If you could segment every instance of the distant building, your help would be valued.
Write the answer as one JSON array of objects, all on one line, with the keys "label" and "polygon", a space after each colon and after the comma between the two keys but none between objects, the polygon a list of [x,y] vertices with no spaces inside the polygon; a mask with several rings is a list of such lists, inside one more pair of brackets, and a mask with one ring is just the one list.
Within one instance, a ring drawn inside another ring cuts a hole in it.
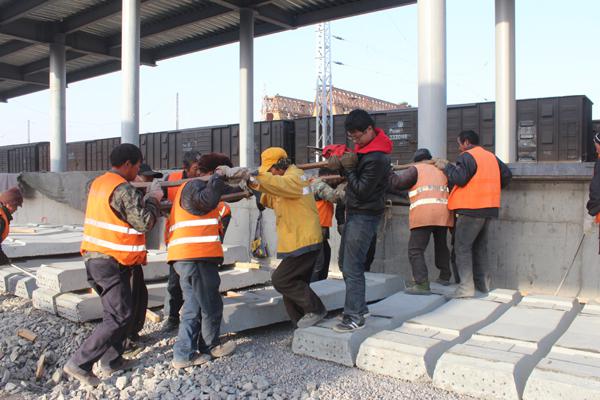
[{"label": "distant building", "polygon": [[[315,103],[309,101],[287,97],[279,95],[273,96],[264,96],[262,106],[262,120],[283,120],[300,118],[304,117],[315,116]],[[410,105],[403,103],[398,104],[333,87],[333,114],[348,114],[352,109],[360,108],[370,112],[396,110],[410,108]]]}]

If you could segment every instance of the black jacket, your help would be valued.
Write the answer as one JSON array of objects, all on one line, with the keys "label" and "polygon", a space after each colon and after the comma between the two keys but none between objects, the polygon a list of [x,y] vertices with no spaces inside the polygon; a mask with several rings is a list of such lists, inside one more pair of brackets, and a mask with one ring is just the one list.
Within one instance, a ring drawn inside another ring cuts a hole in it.
[{"label": "black jacket", "polygon": [[[467,152],[463,152],[458,157],[456,161],[456,165],[448,164],[444,171],[448,179],[448,186],[451,191],[455,184],[460,187],[464,187],[476,173],[477,169],[477,163],[471,154]],[[497,218],[499,213],[499,208],[483,208],[481,209],[458,209],[455,213],[480,218]],[[496,157],[500,170],[501,188],[506,187],[512,178],[512,173],[508,167],[500,160]]]},{"label": "black jacket", "polygon": [[594,173],[589,189],[589,200],[586,205],[588,212],[592,217],[600,213],[600,159],[598,159],[595,164],[594,169]]},{"label": "black jacket", "polygon": [[388,176],[391,170],[391,161],[389,155],[379,151],[376,151],[365,154],[358,154],[358,163],[355,169],[343,171],[347,179],[346,196],[345,202],[347,213],[351,214],[353,213],[375,215],[379,215],[383,213],[385,208],[385,194],[388,184]]}]

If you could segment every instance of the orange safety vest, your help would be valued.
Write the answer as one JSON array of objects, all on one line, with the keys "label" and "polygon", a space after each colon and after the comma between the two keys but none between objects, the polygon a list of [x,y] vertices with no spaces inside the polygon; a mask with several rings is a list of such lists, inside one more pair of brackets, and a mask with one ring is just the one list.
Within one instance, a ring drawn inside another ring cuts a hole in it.
[{"label": "orange safety vest", "polygon": [[495,155],[479,146],[476,146],[466,151],[473,156],[477,165],[477,169],[475,174],[464,187],[455,186],[450,194],[448,204],[448,209],[452,210],[465,209],[499,208],[501,195],[500,169]]},{"label": "orange safety vest", "polygon": [[334,205],[330,201],[323,200],[316,201],[317,210],[319,215],[320,225],[322,227],[332,227],[332,220],[334,212]]},{"label": "orange safety vest", "polygon": [[409,190],[410,207],[409,214],[409,228],[412,229],[427,226],[439,226],[452,227],[454,223],[453,213],[448,210],[448,194],[447,179],[443,172],[432,165],[420,163],[415,165],[418,173],[417,183]]},{"label": "orange safety vest", "polygon": [[117,186],[127,182],[124,178],[114,172],[108,172],[93,181],[88,197],[84,225],[83,240],[81,246],[81,253],[92,252],[98,252],[113,257],[122,265],[133,266],[146,263],[146,257],[145,234],[136,230],[127,222],[120,219],[110,207],[110,198]]},{"label": "orange safety vest", "polygon": [[4,229],[1,233],[1,241],[3,242],[9,234],[9,231],[10,221],[3,208],[1,206],[0,208],[0,216],[4,222],[5,223],[4,228]]},{"label": "orange safety vest", "polygon": [[168,245],[167,244],[168,251],[167,262],[190,259],[207,258],[222,258],[224,254],[219,235],[220,223],[219,207],[202,216],[193,215],[182,208],[180,204],[180,198],[184,188],[187,183],[183,183],[179,188],[174,200],[169,220]]},{"label": "orange safety vest", "polygon": [[[173,187],[168,187],[167,190],[167,198],[172,204],[174,200],[178,190],[180,186],[175,186]],[[177,181],[183,179],[183,170],[178,170],[180,171],[175,171],[169,174],[167,181]]]}]

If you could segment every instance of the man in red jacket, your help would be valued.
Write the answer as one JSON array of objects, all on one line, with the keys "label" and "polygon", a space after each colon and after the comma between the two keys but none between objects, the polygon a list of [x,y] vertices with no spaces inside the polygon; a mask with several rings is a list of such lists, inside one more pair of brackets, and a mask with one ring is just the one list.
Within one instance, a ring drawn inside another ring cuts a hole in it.
[{"label": "man in red jacket", "polygon": [[351,332],[364,327],[365,321],[364,316],[368,311],[365,298],[365,272],[367,265],[367,255],[371,242],[376,236],[385,208],[385,200],[384,195],[388,186],[388,179],[391,169],[389,156],[393,146],[391,141],[381,129],[375,127],[373,119],[366,111],[358,109],[349,113],[345,121],[345,128],[349,138],[355,143],[355,151],[347,153],[340,157],[333,156],[329,158],[329,168],[341,171],[347,182],[345,202],[346,208],[346,221],[341,241],[343,252],[343,275],[346,285],[346,297],[342,322],[334,327],[335,332]]}]

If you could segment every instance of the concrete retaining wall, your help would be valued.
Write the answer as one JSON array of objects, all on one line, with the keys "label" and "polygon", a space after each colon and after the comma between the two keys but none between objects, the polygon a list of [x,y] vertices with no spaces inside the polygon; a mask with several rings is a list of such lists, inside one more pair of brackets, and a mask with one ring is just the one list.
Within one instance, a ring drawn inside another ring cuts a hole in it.
[{"label": "concrete retaining wall", "polygon": [[[554,294],[573,259],[573,265],[559,295],[592,298],[600,298],[600,257],[598,253],[598,228],[585,210],[591,165],[585,164],[515,164],[510,167],[522,179],[515,179],[503,193],[500,218],[491,224],[490,257],[493,286],[521,290],[531,293]],[[407,257],[408,229],[408,207],[392,206],[388,210],[378,238],[378,245],[373,271],[402,275],[406,279],[411,279],[410,268]],[[15,223],[38,222],[62,224],[82,224],[83,213],[51,200],[38,193],[34,198],[25,200],[24,207],[15,214]],[[248,246],[253,237],[258,212],[252,199],[232,204],[232,218],[224,244]],[[277,243],[273,212],[267,209],[264,213],[264,235],[271,254],[275,256]],[[334,224],[330,241],[332,248],[332,271],[337,270],[337,256],[339,245],[339,237]],[[431,280],[437,277],[430,247],[427,254]],[[162,238],[161,232],[154,232],[153,238]]]}]

